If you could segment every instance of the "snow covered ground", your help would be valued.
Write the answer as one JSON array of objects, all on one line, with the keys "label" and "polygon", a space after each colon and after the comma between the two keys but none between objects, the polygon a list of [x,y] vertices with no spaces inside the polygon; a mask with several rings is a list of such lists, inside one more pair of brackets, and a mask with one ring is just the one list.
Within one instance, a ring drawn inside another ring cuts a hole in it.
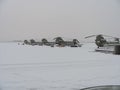
[{"label": "snow covered ground", "polygon": [[0,43],[0,90],[80,90],[78,89],[89,87],[103,85],[120,85],[120,56],[118,55],[108,54],[97,52],[93,52],[96,47],[96,45],[92,43],[87,43],[83,45],[83,46],[79,48],[75,48],[65,47],[65,48],[41,46],[17,45],[19,44],[16,43]]}]

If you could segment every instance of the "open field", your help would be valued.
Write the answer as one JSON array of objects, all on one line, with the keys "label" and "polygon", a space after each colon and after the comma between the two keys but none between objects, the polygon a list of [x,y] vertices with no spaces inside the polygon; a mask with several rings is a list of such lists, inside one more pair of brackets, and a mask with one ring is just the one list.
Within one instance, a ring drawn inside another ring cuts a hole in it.
[{"label": "open field", "polygon": [[108,54],[97,52],[93,52],[96,47],[96,45],[92,43],[87,43],[83,45],[84,46],[78,48],[64,47],[55,47],[39,46],[19,45],[16,43],[0,43],[0,90],[80,90],[78,89],[89,87],[103,85],[120,85],[120,56],[118,55]]}]

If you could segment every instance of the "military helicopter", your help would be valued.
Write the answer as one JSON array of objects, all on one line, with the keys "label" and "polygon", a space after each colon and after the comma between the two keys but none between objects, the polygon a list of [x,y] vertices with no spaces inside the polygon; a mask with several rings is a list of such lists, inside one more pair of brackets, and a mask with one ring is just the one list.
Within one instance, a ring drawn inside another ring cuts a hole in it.
[{"label": "military helicopter", "polygon": [[34,45],[44,46],[42,45],[48,46],[55,47],[53,46],[63,47],[67,46],[72,47],[81,47],[81,44],[78,43],[80,42],[76,39],[71,40],[73,41],[65,41],[61,38],[63,37],[57,37],[52,40],[56,40],[53,42],[47,42],[49,41],[45,38],[42,39],[41,42],[37,42],[33,39],[32,39],[28,41],[29,40],[24,40],[24,43],[23,44],[35,46]]},{"label": "military helicopter", "polygon": [[73,39],[72,41],[65,41],[61,38],[63,37],[56,37],[55,39],[54,37],[55,43],[56,45],[60,47],[66,47],[64,46],[75,47],[81,47],[81,45],[77,39]]},{"label": "military helicopter", "polygon": [[33,39],[28,40],[24,40],[23,46],[24,44],[29,45],[35,46],[34,45],[44,46],[42,45],[54,47],[55,43],[56,42],[48,42],[47,39],[43,38],[41,41],[40,43],[40,41],[38,42]]},{"label": "military helicopter", "polygon": [[[119,40],[120,38],[110,36],[101,34],[97,35],[93,35],[85,37],[85,39],[93,37],[96,37],[95,42],[95,43],[98,47],[98,48],[94,50],[96,51],[105,52],[109,52],[115,54],[120,54],[120,41]],[[111,42],[110,39],[113,39]]]},{"label": "military helicopter", "polygon": [[54,47],[55,43],[56,42],[48,42],[47,39],[43,38],[41,41],[43,45]]},{"label": "military helicopter", "polygon": [[29,39],[31,40],[24,40],[23,46],[24,44],[29,45],[33,45],[31,46],[37,45],[42,46],[44,44],[41,42],[37,42],[33,39]]}]

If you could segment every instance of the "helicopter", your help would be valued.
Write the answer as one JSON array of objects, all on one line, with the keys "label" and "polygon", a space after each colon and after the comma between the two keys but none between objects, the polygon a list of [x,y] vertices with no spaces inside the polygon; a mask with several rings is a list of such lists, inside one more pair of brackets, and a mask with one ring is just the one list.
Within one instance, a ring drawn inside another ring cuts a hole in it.
[{"label": "helicopter", "polygon": [[76,39],[71,40],[73,41],[65,41],[61,38],[63,37],[56,37],[55,39],[54,37],[55,43],[56,45],[60,47],[66,47],[64,46],[75,47],[81,47],[81,44],[79,44],[80,42]]},{"label": "helicopter", "polygon": [[56,42],[48,42],[47,39],[43,38],[41,41],[43,45],[54,47],[55,43]]},{"label": "helicopter", "polygon": [[[96,35],[93,35],[85,37],[85,39],[89,38],[96,37],[95,42],[96,46],[97,44],[97,49],[94,50],[96,51],[103,52],[107,52],[108,53],[109,52],[115,54],[120,54],[120,38],[116,37],[109,36],[107,35],[100,34]],[[113,39],[112,41],[110,40]]]},{"label": "helicopter", "polygon": [[24,40],[23,46],[24,44],[29,45],[35,46],[34,45],[44,46],[42,45],[54,47],[55,42],[48,42],[47,39],[43,38],[40,43],[40,41],[38,41],[38,42],[33,39],[28,40]]},{"label": "helicopter", "polygon": [[23,43],[24,41],[23,46],[24,44],[29,45],[33,45],[31,46],[37,45],[42,46],[44,44],[42,42],[38,42],[33,39],[29,39],[31,40],[24,40]]},{"label": "helicopter", "polygon": [[78,43],[80,42],[76,39],[71,40],[73,41],[65,41],[61,38],[63,37],[57,37],[52,40],[56,40],[52,42],[47,42],[49,41],[45,38],[42,39],[41,42],[37,42],[33,39],[28,40],[24,40],[24,43],[23,44],[35,46],[34,45],[44,46],[42,45],[48,46],[55,47],[53,46],[62,47],[68,46],[71,47],[81,47],[81,44]]}]

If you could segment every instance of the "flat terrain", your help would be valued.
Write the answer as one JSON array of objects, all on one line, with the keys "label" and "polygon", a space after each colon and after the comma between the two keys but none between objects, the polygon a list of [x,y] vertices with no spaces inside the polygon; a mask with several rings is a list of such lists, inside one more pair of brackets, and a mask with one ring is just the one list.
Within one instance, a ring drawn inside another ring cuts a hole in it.
[{"label": "flat terrain", "polygon": [[120,56],[118,55],[108,54],[97,52],[93,52],[96,47],[96,45],[92,43],[87,43],[83,45],[84,46],[78,48],[64,47],[59,48],[59,47],[36,46],[22,45],[18,45],[18,43],[0,43],[0,90],[80,90],[78,89],[89,87],[103,85],[120,85]]}]

